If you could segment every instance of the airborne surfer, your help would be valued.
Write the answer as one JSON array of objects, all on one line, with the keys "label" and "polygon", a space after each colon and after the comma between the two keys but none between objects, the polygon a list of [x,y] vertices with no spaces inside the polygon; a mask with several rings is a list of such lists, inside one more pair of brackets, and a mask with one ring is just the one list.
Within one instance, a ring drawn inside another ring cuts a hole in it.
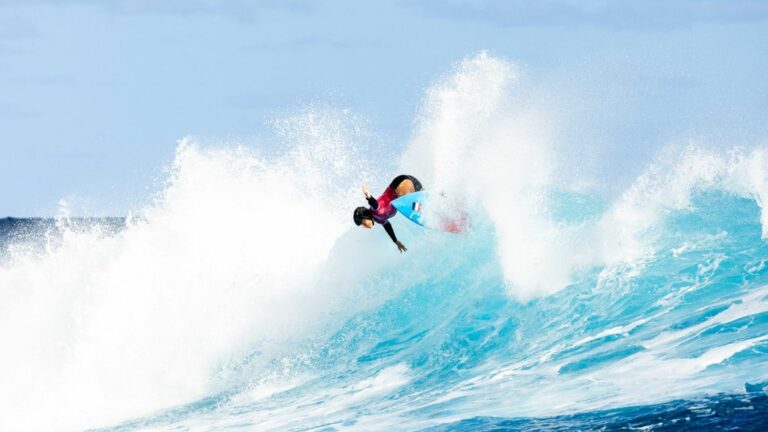
[{"label": "airborne surfer", "polygon": [[354,210],[353,218],[356,225],[370,229],[377,223],[381,224],[384,228],[401,253],[408,251],[404,244],[397,239],[392,226],[388,219],[396,215],[397,211],[391,203],[395,199],[407,194],[422,190],[422,185],[415,177],[408,175],[398,175],[390,184],[384,192],[378,199],[374,199],[370,193],[367,186],[363,186],[362,190],[370,206],[369,208],[359,207]]}]

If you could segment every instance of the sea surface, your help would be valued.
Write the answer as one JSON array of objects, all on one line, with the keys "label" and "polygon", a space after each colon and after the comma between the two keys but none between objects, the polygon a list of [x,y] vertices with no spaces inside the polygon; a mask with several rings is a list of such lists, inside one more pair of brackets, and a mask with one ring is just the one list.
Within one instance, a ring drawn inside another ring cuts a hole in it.
[{"label": "sea surface", "polygon": [[[429,91],[422,114],[398,164],[383,178],[355,131],[342,118],[310,110],[283,123],[286,150],[268,156],[250,147],[226,145],[211,148],[183,139],[163,190],[130,216],[115,218],[0,219],[0,430],[199,431],[619,431],[768,430],[768,244],[764,206],[768,199],[768,148],[674,148],[649,165],[619,193],[607,194],[558,180],[559,149],[537,134],[536,116],[526,115],[514,66],[482,54],[464,62]],[[461,235],[424,229],[397,215],[391,223],[409,251],[401,255],[380,227],[365,231],[351,224],[352,208],[365,204],[359,186],[366,182],[377,192],[401,171],[416,175],[428,190],[439,190],[457,199],[470,223]]]}]

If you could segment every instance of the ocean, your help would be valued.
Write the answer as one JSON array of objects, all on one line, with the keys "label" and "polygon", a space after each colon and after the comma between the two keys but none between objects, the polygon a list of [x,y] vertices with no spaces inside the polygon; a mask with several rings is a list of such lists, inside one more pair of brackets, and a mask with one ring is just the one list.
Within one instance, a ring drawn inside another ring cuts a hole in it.
[{"label": "ocean", "polygon": [[[768,214],[768,148],[706,148],[688,145],[669,149],[618,194],[603,194],[556,178],[563,154],[541,133],[546,122],[518,101],[520,79],[513,65],[484,54],[466,60],[429,90],[412,138],[385,179],[353,130],[337,117],[310,110],[280,125],[288,145],[275,155],[245,146],[206,147],[186,138],[180,142],[167,182],[151,202],[128,217],[104,218],[0,219],[0,430],[199,431],[218,430],[313,431],[617,431],[768,430]],[[470,223],[461,235],[424,229],[397,215],[392,224],[409,252],[400,254],[380,227],[363,231],[352,224],[352,208],[364,204],[359,186],[365,182],[378,191],[401,171],[416,175],[428,190],[444,191],[462,202]]]}]

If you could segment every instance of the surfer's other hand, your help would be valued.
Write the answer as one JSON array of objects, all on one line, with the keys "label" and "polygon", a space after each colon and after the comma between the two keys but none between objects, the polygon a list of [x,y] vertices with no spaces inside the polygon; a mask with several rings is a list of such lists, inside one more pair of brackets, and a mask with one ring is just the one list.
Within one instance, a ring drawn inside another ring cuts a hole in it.
[{"label": "surfer's other hand", "polygon": [[407,251],[407,249],[403,243],[399,241],[396,241],[396,244],[398,248],[401,253]]},{"label": "surfer's other hand", "polygon": [[362,191],[364,194],[366,198],[368,198],[370,197],[370,193],[367,185],[363,185],[362,187]]}]

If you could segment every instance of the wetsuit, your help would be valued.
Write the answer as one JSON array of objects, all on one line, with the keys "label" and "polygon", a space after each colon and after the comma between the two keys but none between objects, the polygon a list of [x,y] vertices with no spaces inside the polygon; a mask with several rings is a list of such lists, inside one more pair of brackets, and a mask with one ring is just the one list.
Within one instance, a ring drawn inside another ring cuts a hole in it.
[{"label": "wetsuit", "polygon": [[400,175],[395,178],[384,192],[378,199],[374,199],[372,196],[367,199],[370,206],[372,218],[378,223],[382,225],[394,243],[397,241],[393,228],[388,219],[396,215],[397,211],[391,202],[397,198],[396,190],[400,183],[406,179],[411,180],[414,185],[414,189],[418,191],[422,190],[422,185],[415,177],[408,175]]}]

